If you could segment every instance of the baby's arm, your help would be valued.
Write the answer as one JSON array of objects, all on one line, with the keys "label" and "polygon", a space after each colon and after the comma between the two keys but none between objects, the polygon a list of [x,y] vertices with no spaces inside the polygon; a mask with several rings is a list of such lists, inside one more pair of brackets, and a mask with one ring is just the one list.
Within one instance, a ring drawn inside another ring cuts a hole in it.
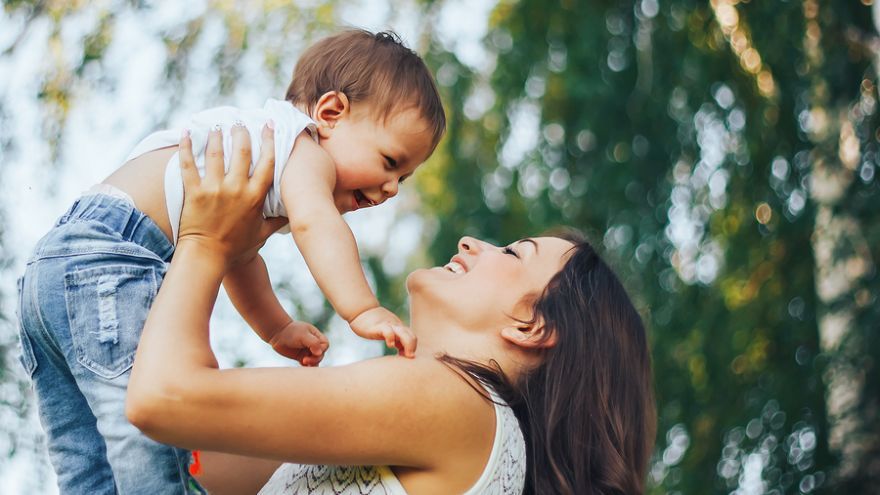
[{"label": "baby's arm", "polygon": [[339,315],[347,321],[358,335],[367,338],[383,340],[390,346],[396,347],[409,357],[414,354],[415,338],[407,327],[392,313],[381,306],[369,286],[361,266],[356,243],[353,234],[334,203],[333,193],[336,179],[335,166],[329,155],[316,143],[305,135],[300,135],[297,140],[281,178],[281,197],[289,216],[292,235],[318,285]]},{"label": "baby's arm", "polygon": [[230,269],[224,277],[223,284],[232,303],[246,321],[263,340],[271,345],[277,353],[298,361],[303,365],[312,366],[319,364],[329,344],[325,336],[310,324],[293,320],[282,307],[273,290],[265,264],[261,256],[257,254],[249,260]]}]

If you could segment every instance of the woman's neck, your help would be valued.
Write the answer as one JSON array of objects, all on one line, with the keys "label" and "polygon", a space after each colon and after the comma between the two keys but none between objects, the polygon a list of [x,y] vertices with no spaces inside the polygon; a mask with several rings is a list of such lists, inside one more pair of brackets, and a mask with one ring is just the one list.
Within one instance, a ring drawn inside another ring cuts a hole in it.
[{"label": "woman's neck", "polygon": [[500,331],[487,324],[485,329],[477,330],[468,328],[438,312],[418,311],[414,307],[411,316],[411,327],[418,338],[418,345],[416,353],[417,357],[435,357],[444,355],[488,365],[492,362],[496,362],[510,379],[514,379],[523,369],[524,357],[520,355],[520,351],[500,337]]}]

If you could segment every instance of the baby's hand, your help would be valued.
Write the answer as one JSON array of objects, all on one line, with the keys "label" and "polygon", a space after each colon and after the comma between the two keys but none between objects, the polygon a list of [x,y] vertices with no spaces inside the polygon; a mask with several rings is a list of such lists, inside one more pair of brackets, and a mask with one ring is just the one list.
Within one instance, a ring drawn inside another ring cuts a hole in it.
[{"label": "baby's hand", "polygon": [[406,357],[414,357],[416,346],[416,338],[412,331],[392,312],[382,307],[376,307],[363,312],[350,322],[351,329],[358,335],[365,338],[375,340],[384,340],[388,347],[396,348],[400,354]]},{"label": "baby's hand", "polygon": [[314,326],[305,322],[291,321],[270,339],[269,343],[278,354],[295,360],[304,366],[317,366],[321,361],[329,345],[327,338]]}]

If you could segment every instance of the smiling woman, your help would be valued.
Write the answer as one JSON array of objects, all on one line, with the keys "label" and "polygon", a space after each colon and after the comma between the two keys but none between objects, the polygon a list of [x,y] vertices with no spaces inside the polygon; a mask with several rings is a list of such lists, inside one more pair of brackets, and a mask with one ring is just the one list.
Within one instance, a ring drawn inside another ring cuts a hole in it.
[{"label": "smiling woman", "polygon": [[[457,252],[445,267],[416,270],[406,280],[411,299],[411,325],[420,342],[414,360],[390,355],[341,367],[219,370],[209,344],[209,319],[221,279],[240,255],[261,242],[266,233],[257,207],[270,169],[262,158],[250,180],[216,174],[186,174],[186,196],[177,251],[145,327],[126,400],[129,420],[156,440],[185,447],[286,461],[264,486],[261,493],[370,493],[395,494],[454,493],[543,494],[642,493],[647,460],[654,437],[654,417],[647,346],[643,325],[616,277],[586,243],[571,238],[535,237],[502,248],[470,237],[461,238]],[[254,477],[253,464],[242,464],[235,477]],[[180,161],[185,171],[193,167],[184,141]],[[236,152],[233,160],[249,159]],[[206,487],[218,486],[206,477]]]}]

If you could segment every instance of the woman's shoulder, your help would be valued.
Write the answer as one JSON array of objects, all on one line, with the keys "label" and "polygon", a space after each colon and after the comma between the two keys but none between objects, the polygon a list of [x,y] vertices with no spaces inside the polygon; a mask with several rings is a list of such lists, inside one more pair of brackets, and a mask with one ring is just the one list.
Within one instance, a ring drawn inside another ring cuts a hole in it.
[{"label": "woman's shoulder", "polygon": [[[394,418],[394,428],[386,434],[392,437],[405,435],[408,457],[420,460],[415,464],[391,462],[395,475],[380,476],[385,481],[396,479],[411,493],[434,492],[439,485],[451,492],[466,493],[519,493],[519,491],[498,491],[499,487],[521,487],[525,469],[525,453],[522,435],[512,410],[490,389],[465,377],[436,358],[429,356],[412,359],[388,356],[325,369],[361,389],[356,395],[367,400],[376,395],[385,396],[384,406],[387,416]],[[284,478],[286,487],[293,480],[313,478],[318,474],[334,477],[356,473],[349,468],[334,471],[329,467],[289,466],[279,476]],[[362,493],[399,493],[393,490],[386,492],[378,490]],[[358,471],[359,479],[366,479],[365,473]],[[368,392],[363,389],[364,385],[373,389]]]},{"label": "woman's shoulder", "polygon": [[436,457],[446,459],[453,455],[467,456],[478,450],[487,455],[492,444],[496,425],[494,403],[481,387],[433,356],[421,356],[411,359],[395,356],[387,356],[360,362],[337,369],[341,373],[350,373],[354,376],[369,376],[376,387],[391,391],[393,398],[388,411],[398,411],[405,424],[417,426],[420,431],[411,433],[418,434],[427,451],[436,452]]},{"label": "woman's shoulder", "polygon": [[396,356],[385,356],[378,358],[366,360],[337,368],[339,373],[350,373],[358,375],[371,376],[373,381],[390,383],[401,395],[409,397],[421,404],[431,406],[439,411],[453,410],[461,414],[473,413],[479,416],[493,417],[492,401],[481,386],[475,384],[471,379],[432,356],[419,356],[413,359]]}]

